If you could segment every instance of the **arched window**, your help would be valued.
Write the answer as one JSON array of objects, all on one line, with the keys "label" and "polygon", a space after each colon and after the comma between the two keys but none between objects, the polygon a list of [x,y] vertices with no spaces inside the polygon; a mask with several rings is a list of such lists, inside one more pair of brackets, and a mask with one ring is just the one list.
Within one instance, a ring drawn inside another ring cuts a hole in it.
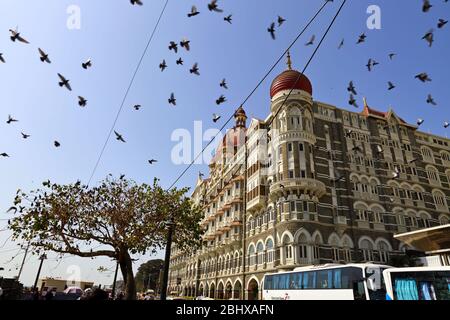
[{"label": "arched window", "polygon": [[264,244],[261,242],[260,241],[257,245],[257,264],[259,265],[264,263]]},{"label": "arched window", "polygon": [[339,253],[339,239],[337,235],[333,234],[332,236],[331,234],[329,241],[329,245],[331,246],[332,252],[332,258],[334,262],[338,262],[340,260]]},{"label": "arched window", "polygon": [[429,228],[430,226],[430,222],[431,218],[429,214],[425,212],[421,212],[420,214],[419,212],[418,222],[418,226],[421,228]]},{"label": "arched window", "polygon": [[367,239],[363,239],[360,243],[360,247],[362,251],[364,260],[367,261],[373,261],[374,259],[373,248],[374,250],[372,242]]},{"label": "arched window", "polygon": [[368,217],[372,219],[369,220],[376,223],[383,223],[384,221],[384,216],[383,218],[384,210],[381,206],[377,205],[373,205],[370,208],[371,213],[372,211],[372,217]]},{"label": "arched window", "polygon": [[286,234],[283,238],[282,244],[283,243],[284,258],[287,259],[292,259],[293,257],[293,252],[292,243],[288,235]]},{"label": "arched window", "polygon": [[354,207],[356,215],[357,215],[357,219],[361,221],[369,221],[368,212],[368,207],[366,204],[359,202],[360,203],[355,203]]},{"label": "arched window", "polygon": [[434,167],[430,165],[428,165],[427,167],[426,165],[426,170],[430,185],[431,184],[436,185],[440,185],[440,180],[438,170]]},{"label": "arched window", "polygon": [[308,259],[308,239],[306,234],[305,233],[301,233],[303,234],[300,234],[297,241],[298,241],[298,258],[300,261],[300,263],[305,263]]},{"label": "arched window", "polygon": [[448,216],[444,215],[442,215],[441,217],[440,215],[439,221],[440,225],[445,225],[450,223],[450,218]]},{"label": "arched window", "polygon": [[442,191],[438,190],[433,190],[433,192],[432,192],[436,208],[436,210],[443,211],[448,211],[448,208],[446,199],[445,195]]},{"label": "arched window", "polygon": [[271,238],[268,238],[266,242],[267,259],[266,257],[266,259],[268,263],[270,263],[274,261],[274,253],[273,242]]},{"label": "arched window", "polygon": [[253,244],[251,244],[248,251],[249,263],[250,266],[255,265],[256,261],[256,259],[255,248]]},{"label": "arched window", "polygon": [[440,154],[442,161],[445,166],[450,166],[450,153],[449,153],[445,151],[441,151]]},{"label": "arched window", "polygon": [[428,162],[433,163],[435,162],[434,159],[433,153],[431,149],[425,146],[422,146],[421,149],[422,157],[424,162]]},{"label": "arched window", "polygon": [[343,249],[342,249],[345,262],[350,262],[352,261],[351,254],[351,248],[353,247],[352,242],[348,235],[344,235],[342,238],[342,245]]},{"label": "arched window", "polygon": [[302,122],[301,111],[297,105],[293,105],[295,106],[290,107],[289,112],[289,127],[294,130],[302,130]]},{"label": "arched window", "polygon": [[387,263],[389,260],[389,247],[390,249],[389,242],[388,244],[385,240],[381,240],[378,244],[378,249],[380,260],[380,262],[385,263]]}]

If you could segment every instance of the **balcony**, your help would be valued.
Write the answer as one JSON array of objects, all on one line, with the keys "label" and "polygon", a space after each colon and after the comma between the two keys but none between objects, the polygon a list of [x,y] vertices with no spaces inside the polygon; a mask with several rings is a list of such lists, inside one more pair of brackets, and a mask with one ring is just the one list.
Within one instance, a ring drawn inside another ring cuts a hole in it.
[{"label": "balcony", "polygon": [[339,225],[347,226],[347,218],[344,216],[335,216],[334,219],[334,224]]},{"label": "balcony", "polygon": [[310,192],[311,193],[319,198],[326,194],[326,188],[325,184],[317,180],[305,178],[299,178],[295,179],[288,179],[279,181],[275,183],[270,186],[270,196],[278,197],[279,195],[284,193],[285,190],[296,190],[300,193]]}]

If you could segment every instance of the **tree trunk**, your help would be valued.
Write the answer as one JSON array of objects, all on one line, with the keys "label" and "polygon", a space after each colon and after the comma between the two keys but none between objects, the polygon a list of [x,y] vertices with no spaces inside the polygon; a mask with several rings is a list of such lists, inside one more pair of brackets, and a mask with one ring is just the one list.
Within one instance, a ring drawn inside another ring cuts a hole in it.
[{"label": "tree trunk", "polygon": [[132,260],[128,252],[129,251],[125,251],[120,254],[119,261],[119,263],[121,271],[123,278],[125,289],[125,300],[136,300],[136,289],[134,276],[132,267]]}]

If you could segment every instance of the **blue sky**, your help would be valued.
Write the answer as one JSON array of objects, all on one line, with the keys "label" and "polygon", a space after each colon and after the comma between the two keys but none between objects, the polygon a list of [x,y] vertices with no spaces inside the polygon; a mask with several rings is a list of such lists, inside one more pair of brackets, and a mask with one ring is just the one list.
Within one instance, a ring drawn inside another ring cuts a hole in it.
[{"label": "blue sky", "polygon": [[[28,190],[38,188],[45,179],[60,183],[88,180],[136,65],[165,0],[144,0],[144,7],[132,7],[127,0],[3,0],[0,5],[0,49],[8,63],[0,65],[0,153],[7,152],[12,158],[0,160],[0,230],[6,227],[9,216],[4,213],[11,205],[17,188]],[[210,13],[206,7],[207,0],[177,1],[171,0],[139,72],[116,127],[128,142],[124,145],[112,139],[108,145],[94,178],[94,183],[110,173],[117,175],[122,173],[139,182],[151,182],[156,175],[164,186],[169,186],[185,167],[171,163],[171,151],[177,142],[170,141],[173,131],[181,128],[193,132],[194,121],[203,121],[203,130],[222,126],[211,122],[212,112],[228,118],[319,7],[323,1],[300,0],[230,0],[218,1],[225,13]],[[352,110],[348,103],[347,83],[353,79],[358,92],[358,102],[362,107],[362,97],[366,96],[371,106],[385,112],[391,105],[399,116],[413,124],[420,117],[426,119],[421,130],[444,136],[449,133],[442,127],[443,120],[450,120],[450,114],[446,104],[450,99],[447,80],[450,51],[448,26],[437,30],[436,25],[439,18],[449,19],[450,4],[435,0],[429,13],[421,13],[422,0],[349,0],[342,13],[306,73],[313,84],[314,99]],[[98,266],[113,267],[114,263],[107,259],[89,260],[69,257],[59,263],[51,253],[41,275],[67,277],[66,270],[71,265],[80,265],[82,278],[104,284],[112,283],[112,274],[97,274]],[[294,68],[302,69],[313,49],[304,45],[314,33],[317,43],[341,2],[337,0],[330,4],[292,50]],[[265,118],[269,111],[269,89],[271,80],[286,67],[282,62],[244,107],[250,117]],[[10,234],[6,231],[0,231],[0,267],[18,252],[16,244],[6,241]],[[381,9],[381,30],[368,30],[366,25],[368,5],[378,5]],[[65,26],[69,16],[66,11],[71,4],[81,8],[81,30],[70,30]],[[37,269],[37,258],[30,256],[21,279],[27,285],[32,285]],[[199,170],[206,172],[206,165],[197,165],[180,180],[179,186],[193,186]],[[273,41],[265,30],[280,14],[288,21],[277,32],[277,40]],[[191,40],[191,51],[169,52],[167,46],[173,40],[178,42],[185,37]],[[8,30],[17,27],[32,44],[11,43]],[[15,276],[23,255],[18,255],[0,275]],[[58,87],[58,71],[70,79],[73,89],[72,93]],[[421,37],[431,28],[436,29],[434,46],[430,49]],[[49,53],[53,64],[47,66],[39,61],[38,46]],[[428,72],[433,81],[424,85],[413,77],[420,72]],[[201,15],[190,19],[185,16],[193,4],[197,5]],[[370,74],[365,66],[370,57],[381,63]],[[189,69],[195,61],[199,63],[201,77],[190,75]],[[82,110],[77,104],[77,94],[88,98],[88,107]],[[80,66],[81,62],[90,57],[94,67],[86,72]],[[177,107],[168,106],[167,100],[171,92],[176,92]],[[368,35],[366,43],[356,46],[356,40],[363,31]],[[439,105],[433,108],[425,102],[430,92]],[[170,67],[162,74],[157,66],[164,58]],[[218,107],[214,101],[223,93],[229,101]],[[230,88],[227,92],[218,86],[222,78],[226,78]],[[234,14],[232,26],[223,21],[224,14]],[[6,125],[8,114],[20,120],[17,124]],[[398,85],[394,91],[387,91],[387,80]],[[20,131],[33,135],[29,140],[21,140]],[[175,60],[182,56],[186,66],[175,66]],[[160,161],[154,167],[146,164],[151,157]],[[151,256],[143,256],[135,263],[135,268]],[[53,140],[61,141],[61,149],[53,148]],[[391,51],[398,54],[391,62],[387,56]],[[336,50],[343,37],[345,41],[344,49]],[[139,103],[144,107],[138,112],[131,107]]]}]

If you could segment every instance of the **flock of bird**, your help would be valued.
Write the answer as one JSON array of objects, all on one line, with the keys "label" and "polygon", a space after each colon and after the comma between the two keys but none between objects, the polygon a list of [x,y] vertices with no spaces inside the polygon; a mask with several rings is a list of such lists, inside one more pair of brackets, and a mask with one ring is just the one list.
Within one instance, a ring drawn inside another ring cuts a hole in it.
[{"label": "flock of bird", "polygon": [[[14,29],[9,29],[10,35],[10,40],[13,42],[20,42],[26,44],[31,44],[26,38],[22,36],[17,27]],[[70,80],[63,76],[62,74],[58,73],[59,81],[58,83],[60,87],[65,88],[70,91],[72,91],[72,88],[70,84]],[[39,48],[38,49],[39,58],[42,63],[51,64],[52,62],[48,54],[43,49]],[[87,107],[87,100],[82,96],[78,96],[78,105],[81,107]],[[90,58],[84,62],[81,63],[81,67],[86,70],[92,66],[92,62]],[[9,125],[20,121],[9,114],[6,123]],[[21,135],[24,140],[28,139],[32,136],[21,131]],[[6,63],[6,60],[3,54],[4,53],[0,53],[0,62]],[[62,144],[56,140],[52,144],[58,149]],[[11,156],[3,151],[0,156],[6,158]]]},{"label": "flock of bird", "polygon": [[[349,105],[359,108],[355,98],[357,92],[353,81],[350,81],[348,85],[347,90],[349,93],[349,99],[348,101]],[[429,47],[432,47],[434,40],[434,29],[431,29],[421,38],[427,42]],[[422,72],[414,76],[416,80],[423,82],[421,83],[431,82],[432,80],[426,72]],[[372,58],[369,58],[368,62],[366,66],[369,72],[373,71],[374,67],[381,64]],[[423,0],[422,12],[426,13],[430,11],[433,6],[429,0]],[[431,94],[427,94],[426,103],[434,106],[438,105]],[[449,21],[441,18],[437,21],[437,28],[442,29]],[[366,41],[367,36],[363,32],[359,37],[356,44],[360,44]],[[396,88],[396,86],[392,81],[388,81],[387,86],[387,90],[390,91]],[[389,53],[388,56],[389,60],[392,61],[396,55],[396,53]],[[424,119],[420,118],[416,122],[419,127],[424,123]],[[444,128],[448,128],[450,124],[447,120],[443,123]],[[344,44],[344,38],[339,45],[338,49],[342,48]],[[449,0],[444,0],[445,4]],[[312,41],[315,39],[313,37]]]},{"label": "flock of bird", "polygon": [[[173,52],[177,54],[183,49],[188,53],[191,49],[191,41],[185,38],[180,41],[170,41],[168,47],[169,52]],[[287,21],[283,17],[278,15],[276,21],[271,23],[267,31],[274,41],[276,38],[276,25],[278,29]],[[350,81],[348,85],[349,99],[348,103],[356,108],[359,108],[355,98],[357,91],[354,82]],[[17,30],[10,29],[11,37],[11,41],[16,42],[29,43]],[[69,80],[58,72],[59,82],[59,86],[68,90],[73,91]],[[219,8],[218,0],[212,0],[207,5],[209,12],[224,13],[223,9]],[[434,41],[434,29],[430,29],[422,38],[431,47]],[[52,63],[48,54],[40,48],[38,48],[40,59],[43,63]],[[424,83],[432,81],[427,72],[423,72],[416,75],[415,78]],[[373,71],[376,66],[381,64],[371,57],[366,66],[369,72]],[[198,16],[200,12],[195,5],[191,9],[187,14],[188,19]],[[200,76],[200,68],[197,62],[189,69],[190,74]],[[422,11],[426,13],[433,7],[429,0],[423,0]],[[177,99],[173,91],[167,101],[170,105],[177,106]],[[367,35],[363,32],[357,39],[356,44],[360,45],[367,41]],[[82,96],[78,96],[78,105],[86,108],[88,100]],[[121,133],[114,131],[117,142],[127,143],[124,137]],[[215,101],[217,105],[221,105],[227,101],[226,96],[222,94]],[[439,19],[437,23],[437,28],[440,29],[444,28],[448,21],[444,19]],[[82,69],[88,69],[92,67],[92,61],[89,59],[81,64]],[[163,72],[169,67],[165,58],[159,65],[159,69]],[[435,106],[437,104],[431,94],[428,94],[426,101],[427,103]],[[228,90],[228,84],[224,77],[218,86],[223,89]],[[314,44],[316,36],[312,35],[304,46],[310,46]],[[393,90],[397,87],[392,81],[388,81],[387,86],[387,90]],[[227,23],[232,24],[232,15],[228,14],[222,18]],[[10,115],[6,123],[9,125],[19,121]],[[130,0],[130,4],[142,6],[143,0]],[[182,56],[177,58],[175,64],[183,67],[184,63]],[[211,120],[215,123],[221,119],[220,115],[214,113]],[[345,44],[345,39],[342,39],[338,46],[338,50],[342,49]],[[394,60],[396,53],[389,53],[388,57],[390,61]],[[21,132],[23,139],[29,139],[31,135]],[[132,107],[137,111],[141,110],[142,106],[138,104]],[[2,53],[0,53],[0,62],[5,63],[6,61]],[[417,119],[417,125],[419,126],[425,121],[422,119]],[[54,141],[54,147],[60,147],[61,145],[58,141]],[[9,157],[8,153],[0,153],[0,157]],[[147,161],[153,165],[158,160],[152,159]],[[449,123],[445,121],[444,128],[449,127]],[[443,1],[448,3],[448,0]],[[326,0],[331,2],[333,0]]]}]

